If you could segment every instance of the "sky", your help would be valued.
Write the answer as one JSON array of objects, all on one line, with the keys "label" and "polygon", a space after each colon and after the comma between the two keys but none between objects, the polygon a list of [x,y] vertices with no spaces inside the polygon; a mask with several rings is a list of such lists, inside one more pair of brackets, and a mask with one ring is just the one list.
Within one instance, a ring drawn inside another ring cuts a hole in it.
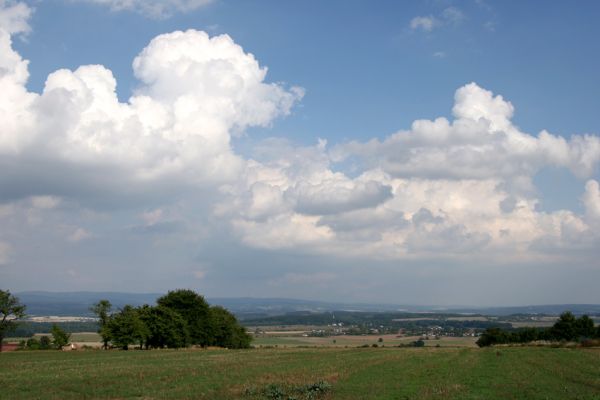
[{"label": "sky", "polygon": [[600,3],[553,1],[428,0],[411,2],[347,0],[289,2],[225,0],[0,0],[0,287],[15,292],[27,290],[157,292],[189,287],[209,297],[278,297],[347,302],[477,306],[576,303],[599,303],[600,255],[600,79]]}]

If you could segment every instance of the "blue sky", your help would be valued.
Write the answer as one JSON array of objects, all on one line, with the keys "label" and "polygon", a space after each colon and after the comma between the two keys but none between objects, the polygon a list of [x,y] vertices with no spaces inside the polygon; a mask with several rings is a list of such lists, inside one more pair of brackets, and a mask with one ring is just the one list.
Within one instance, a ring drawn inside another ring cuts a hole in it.
[{"label": "blue sky", "polygon": [[[416,118],[432,118],[449,114],[453,99],[450,95],[457,87],[473,81],[510,99],[518,107],[514,121],[526,132],[536,133],[543,129],[562,135],[595,132],[600,124],[597,93],[600,89],[600,50],[598,21],[600,6],[594,1],[581,1],[576,8],[567,2],[515,1],[491,2],[461,1],[381,2],[375,5],[368,1],[293,2],[263,1],[258,2],[218,1],[187,13],[178,13],[167,19],[150,19],[133,11],[114,12],[104,6],[79,2],[46,1],[33,4],[32,31],[25,42],[16,42],[16,48],[32,62],[29,88],[40,90],[48,73],[60,68],[99,63],[111,69],[119,82],[118,94],[125,101],[137,84],[132,74],[131,60],[156,35],[174,30],[194,28],[215,34],[226,33],[269,68],[269,80],[297,84],[307,89],[307,96],[293,118],[277,122],[277,129],[304,143],[310,143],[316,135],[338,140],[382,136],[406,127]],[[463,20],[435,28],[430,32],[410,30],[410,21],[416,16],[440,16],[447,7],[454,7],[464,14]]]},{"label": "blue sky", "polygon": [[[574,263],[588,276],[600,276],[597,260],[600,213],[598,190],[600,150],[600,55],[600,5],[593,1],[569,2],[444,0],[414,2],[328,1],[183,1],[180,10],[170,1],[55,0],[24,2],[0,1],[0,25],[12,38],[12,51],[28,61],[29,80],[9,87],[25,87],[32,96],[10,98],[3,112],[19,119],[4,132],[5,172],[0,184],[0,217],[6,220],[0,234],[0,279],[16,289],[107,290],[115,284],[92,272],[103,268],[125,272],[118,290],[155,291],[189,284],[211,295],[291,296],[343,300],[452,304],[478,304],[494,282],[502,281],[486,303],[600,302],[588,279],[572,277]],[[170,74],[186,62],[187,52],[206,54],[209,60],[223,60],[222,48],[198,35],[158,36],[187,28],[205,32],[213,38],[226,33],[236,73],[207,68],[204,60],[193,60],[199,72]],[[59,107],[57,89],[67,89],[73,105],[98,96],[98,79],[104,82],[108,70],[116,80],[119,105],[112,100],[70,113]],[[244,80],[248,92],[201,92],[211,85],[210,70],[226,83]],[[158,111],[143,113],[135,106],[144,94],[165,111],[164,121],[148,122]],[[188,98],[203,120],[177,115],[177,99]],[[105,67],[56,75],[44,93],[46,78],[55,71],[91,64]],[[53,280],[41,264],[43,260],[69,278]],[[249,54],[269,73],[255,81],[258,67],[247,65]],[[580,291],[559,296],[556,291],[565,280]],[[546,289],[532,290],[541,271],[546,271]],[[161,68],[168,48],[178,53],[176,61]],[[132,62],[138,56],[147,63],[135,70],[145,81],[135,78]],[[21,18],[30,29],[12,29],[7,22]],[[137,133],[127,118],[139,118],[145,133]],[[520,285],[504,278],[506,271],[520,275]],[[42,284],[30,277],[38,273],[49,278]],[[466,295],[464,281],[479,288]],[[147,280],[133,279],[147,271]],[[152,144],[142,137],[161,138]]]}]

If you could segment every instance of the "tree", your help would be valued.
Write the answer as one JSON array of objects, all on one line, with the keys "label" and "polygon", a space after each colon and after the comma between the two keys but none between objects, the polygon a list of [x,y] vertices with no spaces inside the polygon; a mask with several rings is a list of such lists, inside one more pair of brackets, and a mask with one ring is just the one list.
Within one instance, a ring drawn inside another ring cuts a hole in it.
[{"label": "tree", "polygon": [[180,314],[185,321],[189,330],[191,344],[195,344],[205,346],[211,344],[211,340],[212,334],[211,330],[209,305],[202,296],[191,290],[181,289],[173,291],[169,291],[167,295],[160,297],[157,301],[157,305],[168,308]]},{"label": "tree", "polygon": [[568,311],[561,314],[558,321],[554,324],[552,328],[550,329],[552,337],[556,340],[565,340],[567,341],[575,339],[577,336],[578,331],[577,326],[577,320],[571,312]]},{"label": "tree", "polygon": [[43,350],[47,350],[51,348],[51,341],[49,337],[44,335],[44,336],[41,337],[39,343],[40,341],[40,349]]},{"label": "tree", "polygon": [[144,343],[149,335],[149,329],[140,317],[138,310],[127,304],[120,312],[113,314],[107,324],[107,328],[110,333],[111,340],[113,344],[127,351],[129,344],[140,343]]},{"label": "tree", "polygon": [[52,327],[51,332],[53,339],[52,341],[55,347],[59,350],[63,347],[69,344],[71,334],[66,332],[61,328],[57,325],[55,323]]},{"label": "tree", "polygon": [[19,319],[25,318],[25,312],[26,306],[21,304],[18,298],[12,295],[8,290],[6,291],[0,290],[0,353],[2,350],[2,346],[3,340],[6,334],[12,331],[16,328]]},{"label": "tree", "polygon": [[493,345],[498,344],[504,344],[510,342],[510,334],[500,328],[488,328],[479,338],[476,343],[480,347],[484,347]]},{"label": "tree", "polygon": [[190,342],[190,337],[188,327],[184,318],[174,310],[167,307],[161,306],[152,307],[145,305],[139,309],[140,318],[144,323],[148,330],[148,335],[145,342],[145,348],[179,348],[188,346]]},{"label": "tree", "polygon": [[581,338],[591,338],[595,336],[595,331],[594,322],[588,315],[584,315],[577,319],[575,326],[576,325],[577,336]]},{"label": "tree", "polygon": [[110,314],[112,307],[110,301],[106,300],[100,300],[99,302],[93,305],[90,309],[98,318],[99,322],[99,327],[98,332],[101,336],[103,340],[103,345],[104,349],[108,349],[108,344],[111,339],[110,330],[108,325],[110,318]]},{"label": "tree", "polygon": [[248,348],[252,339],[244,327],[240,325],[234,315],[224,308],[219,306],[212,306],[210,309],[210,322],[212,333],[211,345],[219,346],[229,348]]}]

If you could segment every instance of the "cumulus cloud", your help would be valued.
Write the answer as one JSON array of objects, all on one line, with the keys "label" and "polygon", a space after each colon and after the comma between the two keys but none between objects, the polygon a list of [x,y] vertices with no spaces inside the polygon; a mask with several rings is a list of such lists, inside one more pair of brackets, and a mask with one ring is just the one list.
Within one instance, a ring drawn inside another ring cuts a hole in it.
[{"label": "cumulus cloud", "polygon": [[21,33],[28,33],[31,29],[28,20],[32,13],[32,9],[27,4],[10,0],[0,0],[0,28],[10,35]]},{"label": "cumulus cloud", "polygon": [[[515,107],[502,97],[472,83],[456,90],[453,121],[443,118],[415,121],[410,130],[396,133],[381,141],[353,142],[337,145],[328,150],[325,142],[311,148],[295,148],[303,157],[293,157],[288,149],[276,146],[278,151],[264,151],[264,160],[249,163],[243,179],[225,191],[226,199],[217,209],[218,214],[230,218],[234,229],[247,245],[268,249],[301,247],[319,253],[389,258],[419,257],[436,255],[457,256],[512,251],[511,257],[530,258],[534,252],[543,257],[542,243],[559,243],[560,248],[593,248],[596,236],[587,234],[590,239],[582,242],[581,235],[590,230],[596,202],[593,182],[588,184],[584,199],[588,212],[584,216],[565,210],[548,213],[539,211],[533,178],[542,169],[549,166],[569,168],[577,177],[591,176],[600,161],[599,137],[593,135],[573,136],[568,139],[544,131],[535,136],[522,132],[512,123]],[[349,157],[360,162],[363,173],[353,178],[333,170],[334,165]]]},{"label": "cumulus cloud", "polygon": [[[235,141],[251,127],[269,127],[276,119],[290,114],[305,92],[300,88],[267,82],[267,69],[226,35],[214,36],[195,30],[171,32],[152,39],[133,61],[133,71],[140,84],[125,103],[116,96],[117,83],[111,71],[100,65],[85,65],[73,70],[61,69],[50,74],[41,93],[27,91],[28,63],[12,48],[11,35],[26,30],[12,22],[0,29],[0,115],[4,127],[0,134],[0,219],[17,230],[44,231],[47,236],[78,243],[93,236],[85,227],[94,226],[95,243],[108,243],[110,236],[126,237],[135,246],[175,246],[183,243],[193,247],[207,238],[233,237],[234,244],[269,252],[288,251],[336,257],[378,260],[462,259],[493,256],[506,261],[544,260],[550,248],[594,252],[599,242],[600,196],[597,181],[592,179],[600,161],[600,137],[590,134],[565,137],[543,131],[536,136],[522,131],[513,122],[514,104],[473,82],[457,89],[454,97],[453,118],[414,121],[410,127],[384,138],[330,145],[320,138],[313,146],[299,146],[281,138],[262,140],[244,156],[235,151]],[[534,177],[545,167],[569,168],[578,179],[588,179],[582,199],[586,211],[581,214],[570,210],[540,211]],[[287,284],[329,281],[331,276],[293,273],[276,282]],[[12,246],[14,238],[1,231],[0,261],[26,247]],[[432,30],[436,22],[418,20],[414,29]],[[206,280],[203,270],[194,274],[191,264],[185,274]],[[350,174],[342,164],[350,158],[357,167]],[[459,20],[460,14],[448,12],[443,21]],[[188,254],[190,249],[178,248],[177,254]],[[98,207],[99,198],[111,206]]]},{"label": "cumulus cloud", "polygon": [[453,110],[454,122],[441,117],[434,120],[418,120],[413,123],[411,130],[398,132],[381,141],[374,139],[364,143],[355,142],[339,145],[332,154],[339,160],[351,155],[358,155],[371,167],[379,167],[394,177],[418,177],[434,179],[485,179],[499,177],[515,179],[520,176],[530,177],[546,166],[567,167],[576,175],[582,177],[590,176],[600,160],[600,137],[592,135],[573,135],[569,140],[543,131],[537,137],[521,132],[511,121],[515,109],[511,103],[472,82],[457,90]]},{"label": "cumulus cloud", "polygon": [[110,7],[114,11],[132,11],[140,13],[149,17],[158,19],[167,18],[176,13],[183,13],[195,10],[213,2],[213,0],[80,0]]},{"label": "cumulus cloud", "polygon": [[[232,136],[251,126],[266,126],[279,116],[289,114],[292,106],[302,97],[302,90],[264,82],[267,70],[226,35],[210,37],[204,32],[190,30],[157,36],[133,61],[134,72],[142,84],[126,104],[119,102],[116,95],[116,82],[110,70],[98,65],[81,66],[74,71],[63,69],[49,74],[42,94],[26,91],[27,65],[11,47],[8,33],[4,32],[4,51],[0,59],[4,67],[0,79],[0,115],[3,119],[4,129],[0,138],[0,152],[5,173],[2,183],[7,196],[14,191],[13,197],[38,194],[22,192],[39,188],[38,180],[58,194],[69,194],[61,174],[47,175],[60,169],[71,170],[70,176],[78,190],[95,191],[94,182],[106,181],[100,197],[110,192],[123,193],[138,190],[164,191],[164,186],[216,184],[235,179],[244,166],[244,160],[233,152],[230,142]],[[37,168],[25,168],[26,163],[48,164]],[[113,170],[110,179],[105,179],[108,170]]]}]

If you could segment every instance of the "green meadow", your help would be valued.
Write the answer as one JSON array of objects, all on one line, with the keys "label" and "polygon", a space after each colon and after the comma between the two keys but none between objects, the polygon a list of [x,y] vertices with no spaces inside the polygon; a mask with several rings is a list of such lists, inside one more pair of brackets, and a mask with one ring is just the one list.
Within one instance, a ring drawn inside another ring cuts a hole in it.
[{"label": "green meadow", "polygon": [[[78,351],[71,352],[49,351],[19,351],[0,354],[0,399],[128,399],[316,399],[600,399],[600,349],[576,349],[535,347],[471,348],[280,348],[273,349],[229,350]],[[284,395],[280,388],[302,387],[325,381],[328,387],[326,392]]]}]

